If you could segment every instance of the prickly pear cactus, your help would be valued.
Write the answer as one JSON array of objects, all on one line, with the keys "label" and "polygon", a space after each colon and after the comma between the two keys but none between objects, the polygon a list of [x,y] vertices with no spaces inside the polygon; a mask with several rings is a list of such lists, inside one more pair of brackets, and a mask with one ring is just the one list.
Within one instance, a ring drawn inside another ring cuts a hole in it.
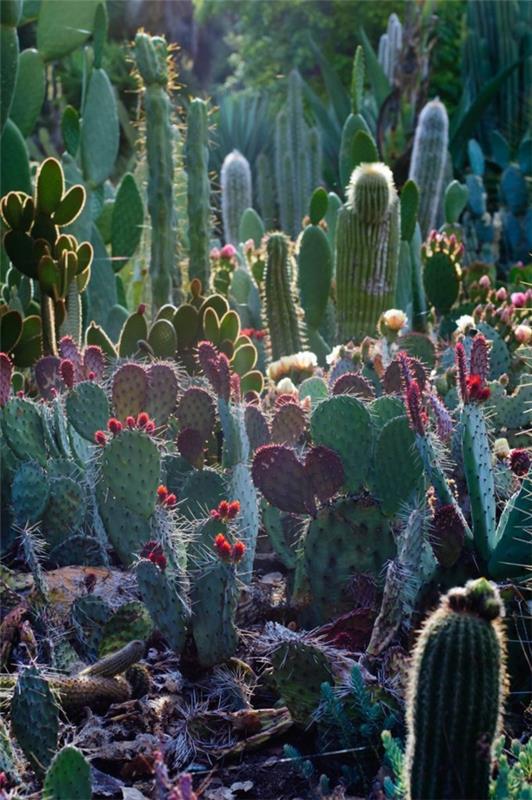
[{"label": "prickly pear cactus", "polygon": [[66,746],[57,753],[47,771],[43,787],[42,800],[91,800],[92,794],[92,785],[89,763],[78,749],[72,746]]},{"label": "prickly pear cactus", "polygon": [[20,673],[11,702],[10,715],[12,728],[18,743],[36,771],[41,772],[49,765],[57,748],[57,743],[59,727],[58,716],[58,708],[47,681],[43,678],[37,668],[31,667]]}]

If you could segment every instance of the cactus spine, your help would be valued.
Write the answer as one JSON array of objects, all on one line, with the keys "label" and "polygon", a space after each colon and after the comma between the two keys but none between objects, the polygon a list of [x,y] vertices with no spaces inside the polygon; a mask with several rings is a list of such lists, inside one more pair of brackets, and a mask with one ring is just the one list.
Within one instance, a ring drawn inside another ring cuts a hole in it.
[{"label": "cactus spine", "polygon": [[380,38],[378,52],[378,60],[390,83],[393,83],[397,60],[402,48],[402,40],[403,30],[401,22],[394,12],[388,19],[387,30]]},{"label": "cactus spine", "polygon": [[415,181],[420,192],[419,221],[424,238],[436,226],[438,212],[444,187],[444,179],[447,156],[449,123],[446,108],[439,100],[435,99],[426,104],[421,112],[416,128],[412,157],[410,167],[409,178]]},{"label": "cactus spine", "polygon": [[465,588],[452,589],[442,600],[440,606],[427,620],[415,647],[410,683],[407,713],[408,729],[406,761],[407,800],[420,800],[428,798],[435,800],[477,798],[484,800],[488,799],[491,764],[491,749],[500,723],[505,687],[505,644],[500,621],[503,614],[503,606],[496,588],[483,578],[469,582]]},{"label": "cactus spine", "polygon": [[209,161],[207,103],[196,97],[190,104],[188,115],[188,123],[185,150],[186,165],[188,182],[187,187],[188,228],[189,242],[189,281],[197,277],[204,287],[208,286],[210,266],[209,257],[210,213],[210,185],[208,173],[208,162]]},{"label": "cactus spine", "polygon": [[383,163],[361,164],[353,171],[348,189],[346,202],[339,212],[336,232],[337,314],[337,338],[340,343],[352,338],[359,339],[372,333],[382,312],[393,305],[396,290],[399,252],[400,224],[400,209],[391,171]]},{"label": "cactus spine", "polygon": [[239,244],[239,227],[241,218],[245,210],[252,206],[252,185],[251,170],[247,159],[235,149],[224,160],[221,171],[222,211],[225,241],[235,245]]},{"label": "cactus spine", "polygon": [[282,356],[300,352],[303,348],[303,338],[293,293],[288,238],[281,233],[274,233],[269,237],[267,245],[267,261],[265,273],[265,306],[266,322],[268,326],[272,359],[278,359]]},{"label": "cactus spine", "polygon": [[174,202],[174,161],[173,157],[174,135],[171,118],[171,102],[168,92],[167,45],[164,37],[152,37],[143,33],[138,33],[135,40],[136,63],[144,84],[144,101],[146,120],[146,145],[149,175],[148,180],[148,208],[151,220],[151,248],[150,269],[153,304],[157,309],[170,301],[173,284],[178,289],[181,284],[181,276],[176,263],[176,214]]}]

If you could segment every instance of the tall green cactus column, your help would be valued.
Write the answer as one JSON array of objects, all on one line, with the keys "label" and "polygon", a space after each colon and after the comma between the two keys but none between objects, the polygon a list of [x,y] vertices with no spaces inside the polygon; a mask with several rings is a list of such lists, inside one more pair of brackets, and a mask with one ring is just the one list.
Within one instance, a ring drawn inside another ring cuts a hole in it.
[{"label": "tall green cactus column", "polygon": [[419,221],[423,237],[427,236],[429,232],[437,226],[437,219],[438,211],[444,190],[444,177],[447,159],[449,123],[446,108],[439,100],[435,99],[426,104],[422,110],[416,128],[413,151],[410,167],[409,178],[415,181],[420,191]]},{"label": "tall green cactus column", "polygon": [[278,359],[285,355],[297,353],[304,349],[304,337],[294,297],[288,239],[281,233],[274,233],[269,237],[267,245],[267,260],[264,281],[264,306],[272,359]]},{"label": "tall green cactus column", "polygon": [[400,206],[390,169],[383,163],[362,164],[353,171],[348,189],[346,202],[339,212],[336,232],[337,320],[337,338],[340,343],[354,338],[360,340],[365,336],[373,334],[381,313],[394,306],[399,256],[400,226]]},{"label": "tall green cactus column", "polygon": [[496,587],[483,578],[467,583],[466,588],[455,588],[443,597],[439,607],[427,620],[415,647],[410,681],[407,713],[408,731],[406,761],[407,800],[488,800],[492,753],[491,749],[501,722],[502,707],[506,685],[505,668],[505,643],[500,619],[505,612]]},{"label": "tall green cactus column", "polygon": [[187,176],[187,193],[189,252],[189,265],[188,274],[189,280],[198,278],[204,288],[208,287],[210,269],[209,254],[210,222],[210,183],[208,173],[209,152],[208,147],[208,126],[207,103],[196,97],[191,103],[188,111],[185,153]]},{"label": "tall green cactus column", "polygon": [[172,111],[168,88],[169,77],[167,63],[168,50],[166,40],[162,37],[153,37],[139,32],[135,39],[135,54],[137,66],[144,84],[144,102],[146,121],[146,146],[148,165],[148,207],[151,220],[151,248],[150,269],[153,305],[158,308],[171,301],[172,286],[179,288],[181,284],[179,268],[176,264],[176,213],[174,203],[174,162],[173,157],[174,135],[172,124]]},{"label": "tall green cactus column", "polygon": [[221,195],[224,236],[226,242],[235,245],[239,245],[239,225],[244,211],[252,206],[252,182],[250,165],[245,157],[238,150],[233,150],[224,160],[221,171]]}]

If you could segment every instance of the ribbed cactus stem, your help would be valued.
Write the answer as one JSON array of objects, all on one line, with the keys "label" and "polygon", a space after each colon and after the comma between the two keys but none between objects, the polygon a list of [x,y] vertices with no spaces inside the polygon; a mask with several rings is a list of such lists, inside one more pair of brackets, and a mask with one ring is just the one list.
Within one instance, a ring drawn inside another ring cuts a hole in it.
[{"label": "ribbed cactus stem", "polygon": [[281,227],[294,237],[299,233],[311,191],[321,180],[321,144],[318,131],[310,128],[305,121],[303,102],[302,79],[296,69],[290,73],[288,84],[288,94],[286,106],[277,114],[275,129],[275,171],[276,191],[280,212]]},{"label": "ribbed cactus stem", "polygon": [[257,176],[257,181],[256,185],[257,193],[257,198],[260,211],[266,230],[270,230],[274,224],[276,214],[273,177],[271,170],[270,160],[265,153],[261,153],[258,157],[256,162]]},{"label": "ribbed cactus stem", "polygon": [[247,160],[238,150],[233,150],[224,160],[221,171],[222,213],[225,241],[235,245],[239,245],[239,226],[242,215],[246,209],[252,207],[252,183],[251,170]]},{"label": "ribbed cactus stem", "polygon": [[187,191],[189,249],[189,280],[198,278],[204,288],[208,286],[210,269],[209,254],[210,222],[210,184],[208,172],[209,151],[208,146],[208,126],[207,103],[196,97],[190,104],[188,115],[185,153],[188,182]]},{"label": "ribbed cactus stem", "polygon": [[75,279],[70,282],[68,290],[67,301],[67,313],[64,321],[61,327],[61,336],[70,336],[78,345],[81,343],[82,327],[82,311],[81,296]]},{"label": "ribbed cactus stem", "polygon": [[288,246],[288,239],[281,233],[274,233],[269,237],[267,247],[267,261],[265,273],[265,290],[264,302],[267,326],[269,333],[272,360],[278,359],[282,356],[296,353],[304,349],[304,344],[296,307],[291,279],[290,258]]},{"label": "ribbed cactus stem", "polygon": [[389,81],[393,82],[398,57],[402,47],[402,25],[397,15],[394,13],[389,16],[386,33],[380,37],[378,53],[378,60]]},{"label": "ribbed cactus stem", "polygon": [[452,589],[442,600],[439,607],[427,620],[415,647],[409,686],[407,714],[408,731],[406,761],[407,800],[455,800],[488,800],[491,767],[492,747],[500,725],[506,683],[505,670],[505,643],[500,620],[504,612],[497,588],[482,578],[468,583],[465,588]]},{"label": "ribbed cactus stem", "polygon": [[337,307],[338,341],[342,342],[353,338],[360,339],[373,333],[380,314],[393,305],[396,287],[399,255],[400,209],[391,171],[383,163],[361,164],[353,173],[348,189],[346,202],[339,212],[336,235],[337,287]]},{"label": "ribbed cactus stem", "polygon": [[164,37],[152,37],[143,33],[138,33],[135,40],[135,54],[137,66],[144,84],[144,104],[146,123],[146,148],[148,167],[148,206],[151,222],[151,245],[150,268],[153,304],[157,309],[171,301],[172,286],[179,288],[182,282],[176,257],[176,214],[174,200],[174,163],[173,156],[174,136],[172,124],[172,104],[168,93],[167,46]]},{"label": "ribbed cactus stem", "polygon": [[423,236],[426,237],[430,231],[436,227],[438,211],[444,189],[444,178],[447,158],[449,121],[445,107],[439,100],[435,99],[426,104],[422,110],[416,128],[412,157],[410,167],[409,178],[415,181],[420,191],[420,201],[418,218]]}]

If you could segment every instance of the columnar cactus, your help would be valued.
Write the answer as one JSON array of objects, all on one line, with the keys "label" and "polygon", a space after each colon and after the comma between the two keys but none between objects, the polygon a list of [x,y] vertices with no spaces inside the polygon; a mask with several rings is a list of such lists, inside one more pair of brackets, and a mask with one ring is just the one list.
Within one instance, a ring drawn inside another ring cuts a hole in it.
[{"label": "columnar cactus", "polygon": [[174,135],[172,124],[171,102],[168,92],[169,75],[167,65],[168,48],[164,37],[152,37],[144,33],[138,33],[135,40],[135,50],[136,64],[144,84],[144,102],[146,121],[146,145],[148,165],[148,207],[152,224],[151,241],[150,272],[152,284],[152,296],[154,305],[157,309],[171,300],[172,285],[181,286],[181,277],[176,262],[176,214],[174,200],[174,161],[173,157]]},{"label": "columnar cactus", "polygon": [[309,128],[305,121],[303,105],[302,80],[297,70],[293,70],[289,75],[287,105],[277,114],[275,132],[275,169],[276,191],[279,206],[281,227],[295,238],[299,232],[313,185],[319,177],[316,171],[317,156],[321,150],[318,134]]},{"label": "columnar cactus", "polygon": [[235,149],[224,160],[221,171],[222,213],[224,229],[224,235],[226,243],[238,245],[239,241],[239,227],[241,218],[245,210],[252,206],[252,183],[250,166],[246,158]]},{"label": "columnar cactus", "polygon": [[273,228],[276,216],[274,183],[271,168],[270,159],[266,153],[261,153],[258,157],[256,162],[257,176],[257,197],[259,209],[265,226],[267,230]]},{"label": "columnar cactus", "polygon": [[420,191],[419,220],[423,236],[426,237],[431,230],[436,227],[438,210],[444,190],[444,178],[447,155],[449,123],[446,108],[439,100],[435,99],[426,104],[421,112],[416,128],[412,157],[410,167],[409,178],[415,181]]},{"label": "columnar cactus", "polygon": [[464,800],[471,798],[488,799],[492,748],[500,724],[505,690],[505,644],[500,620],[504,611],[497,589],[483,578],[468,583],[465,588],[455,588],[443,597],[439,607],[427,620],[415,647],[411,671],[407,713],[408,731],[406,761],[407,800],[445,799]]},{"label": "columnar cactus", "polygon": [[391,171],[382,163],[362,164],[353,171],[348,189],[346,202],[339,213],[336,233],[337,315],[337,338],[340,343],[353,338],[360,339],[373,332],[380,315],[393,305],[396,289],[399,254],[400,226],[400,209]]},{"label": "columnar cactus", "polygon": [[294,296],[292,281],[293,266],[291,262],[288,240],[282,233],[274,233],[269,237],[267,245],[267,260],[264,279],[264,306],[267,326],[269,330],[269,337],[272,360],[278,359],[283,356],[299,352],[304,349],[304,343],[302,331]]},{"label": "columnar cactus", "polygon": [[402,42],[403,30],[401,22],[395,13],[389,16],[386,33],[381,36],[379,41],[378,56],[378,60],[382,68],[390,83],[393,83],[397,61],[402,48]]},{"label": "columnar cactus", "polygon": [[189,261],[188,277],[191,280],[197,277],[205,288],[209,285],[210,262],[209,256],[210,216],[210,184],[208,171],[209,164],[207,103],[196,97],[190,104],[187,119],[187,133],[185,147],[185,155],[187,175],[187,201],[188,215]]}]

